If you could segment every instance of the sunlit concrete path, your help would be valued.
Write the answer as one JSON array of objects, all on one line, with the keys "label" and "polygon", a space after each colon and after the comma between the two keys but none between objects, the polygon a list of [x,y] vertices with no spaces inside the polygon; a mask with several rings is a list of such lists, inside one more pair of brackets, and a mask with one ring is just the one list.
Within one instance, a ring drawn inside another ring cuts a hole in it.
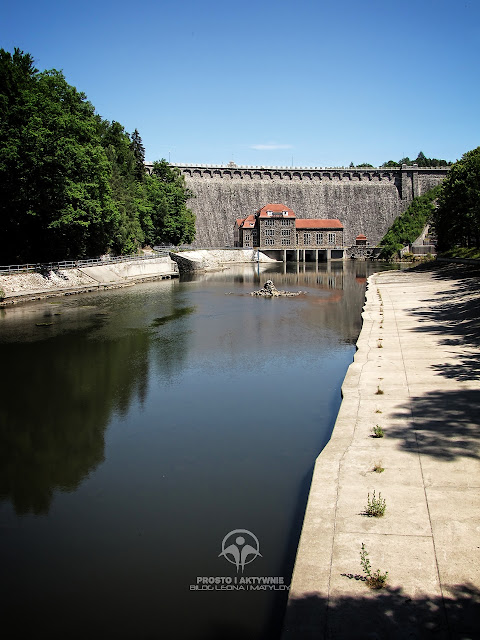
[{"label": "sunlit concrete path", "polygon": [[[370,276],[357,352],[342,387],[343,400],[331,440],[317,459],[291,588],[283,639],[440,639],[471,640],[480,638],[480,271],[477,266],[443,265],[406,272],[390,271]],[[373,570],[388,571],[387,586],[379,591],[367,588],[359,554],[364,542]],[[387,502],[384,517],[364,516],[368,493],[371,499],[374,490]],[[384,430],[384,438],[373,438],[372,429],[377,425]],[[380,473],[373,471],[375,465],[385,469]]]}]

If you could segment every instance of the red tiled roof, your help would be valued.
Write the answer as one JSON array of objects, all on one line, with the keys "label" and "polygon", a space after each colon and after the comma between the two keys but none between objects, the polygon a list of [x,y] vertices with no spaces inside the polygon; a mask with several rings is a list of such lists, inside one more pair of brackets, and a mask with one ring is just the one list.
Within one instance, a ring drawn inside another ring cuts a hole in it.
[{"label": "red tiled roof", "polygon": [[270,211],[274,213],[281,213],[284,211],[288,211],[288,217],[295,217],[295,214],[292,209],[283,204],[279,203],[269,203],[257,211],[256,213],[259,214],[259,217],[268,217],[267,211]]},{"label": "red tiled roof", "polygon": [[343,229],[342,223],[337,219],[296,219],[295,224],[297,229]]},{"label": "red tiled roof", "polygon": [[236,225],[240,228],[251,228],[255,226],[255,217],[254,215],[250,215],[245,218],[242,218],[236,219]]},{"label": "red tiled roof", "polygon": [[366,240],[367,238],[364,234],[360,234],[356,236],[356,240]]}]

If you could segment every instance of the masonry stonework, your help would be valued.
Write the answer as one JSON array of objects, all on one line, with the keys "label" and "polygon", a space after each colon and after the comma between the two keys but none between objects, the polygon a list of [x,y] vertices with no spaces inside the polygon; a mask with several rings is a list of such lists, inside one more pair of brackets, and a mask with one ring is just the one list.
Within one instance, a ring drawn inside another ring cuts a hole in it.
[{"label": "masonry stonework", "polygon": [[187,204],[196,215],[196,246],[218,246],[233,245],[233,229],[235,220],[253,213],[266,202],[282,202],[295,211],[297,219],[308,218],[339,219],[344,225],[344,245],[354,245],[357,234],[366,234],[370,245],[378,243],[396,218],[406,209],[414,196],[421,195],[443,180],[449,171],[449,167],[425,168],[404,165],[400,168],[317,168],[248,167],[201,165],[176,165],[185,177],[187,186],[195,195]]}]

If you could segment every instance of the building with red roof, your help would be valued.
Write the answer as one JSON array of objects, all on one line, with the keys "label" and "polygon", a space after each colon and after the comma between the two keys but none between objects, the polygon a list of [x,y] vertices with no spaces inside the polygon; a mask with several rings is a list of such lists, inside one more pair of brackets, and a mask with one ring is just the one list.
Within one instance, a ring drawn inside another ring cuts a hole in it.
[{"label": "building with red roof", "polygon": [[311,249],[343,249],[343,224],[337,219],[303,219],[297,218],[293,210],[283,204],[277,203],[268,203],[254,214],[236,220],[234,231],[234,245],[240,247],[253,247],[265,250],[274,249],[286,250]]}]

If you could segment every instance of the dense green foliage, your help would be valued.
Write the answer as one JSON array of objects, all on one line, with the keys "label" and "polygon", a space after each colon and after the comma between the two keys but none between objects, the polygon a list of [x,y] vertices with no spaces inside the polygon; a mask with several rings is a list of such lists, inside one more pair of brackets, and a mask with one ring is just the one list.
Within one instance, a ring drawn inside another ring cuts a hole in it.
[{"label": "dense green foliage", "polygon": [[195,216],[186,206],[186,200],[193,195],[185,186],[184,178],[178,169],[169,165],[166,161],[153,162],[152,174],[146,177],[145,182],[146,204],[142,221],[145,234],[145,239],[150,244],[170,243],[176,245],[191,242],[195,236]]},{"label": "dense green foliage", "polygon": [[147,242],[192,242],[195,232],[193,214],[185,207],[189,194],[180,173],[163,161],[161,171],[154,171],[152,176],[145,175],[143,143],[137,130],[130,136],[118,122],[109,122],[101,118],[83,94],[67,83],[62,73],[55,70],[40,72],[34,67],[32,56],[16,49],[12,55],[0,48],[0,233],[2,240],[0,263],[70,259],[98,255],[109,251],[113,253],[131,253]]},{"label": "dense green foliage", "polygon": [[431,219],[435,209],[435,204],[434,202],[439,195],[441,190],[440,184],[421,196],[414,198],[405,212],[396,219],[380,243],[382,250],[380,257],[390,259],[396,255],[404,246],[415,241],[417,237],[421,234],[427,222]]},{"label": "dense green foliage", "polygon": [[453,162],[449,162],[445,160],[433,158],[428,158],[420,151],[416,159],[413,160],[408,157],[404,157],[397,162],[392,160],[390,160],[382,164],[382,167],[397,167],[403,165],[401,164],[411,165],[415,164],[419,167],[430,167],[451,166]]},{"label": "dense green foliage", "polygon": [[468,248],[480,248],[480,147],[464,154],[460,160],[454,164],[442,184],[442,190],[439,199],[439,205],[433,217],[433,225],[437,235],[439,250],[446,250],[458,246]]}]

